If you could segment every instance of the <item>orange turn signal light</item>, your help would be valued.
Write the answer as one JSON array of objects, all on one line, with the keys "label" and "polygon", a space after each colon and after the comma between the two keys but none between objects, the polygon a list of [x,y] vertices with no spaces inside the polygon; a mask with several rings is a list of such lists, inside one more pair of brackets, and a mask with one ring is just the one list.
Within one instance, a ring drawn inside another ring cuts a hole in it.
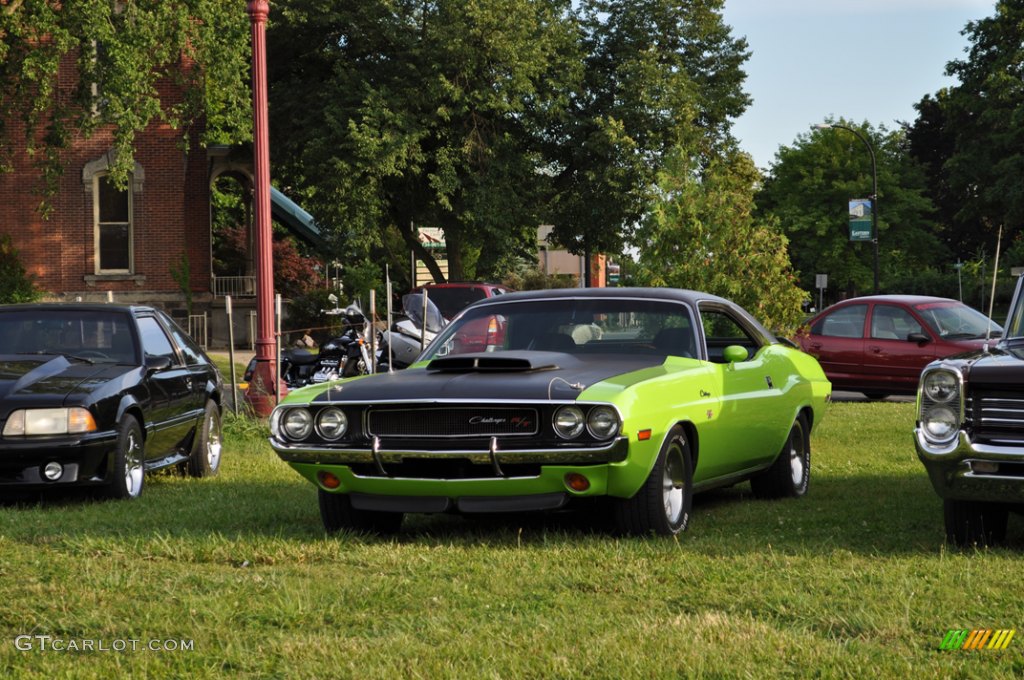
[{"label": "orange turn signal light", "polygon": [[337,476],[330,472],[324,471],[317,472],[317,478],[322,486],[327,489],[335,489],[339,487],[341,483],[340,479]]},{"label": "orange turn signal light", "polygon": [[643,441],[650,440],[652,432],[652,429],[647,429],[643,430],[640,430],[637,435],[639,441]]},{"label": "orange turn signal light", "polygon": [[564,480],[567,487],[571,490],[577,492],[586,492],[590,487],[590,482],[587,477],[579,473],[572,472],[565,475]]}]

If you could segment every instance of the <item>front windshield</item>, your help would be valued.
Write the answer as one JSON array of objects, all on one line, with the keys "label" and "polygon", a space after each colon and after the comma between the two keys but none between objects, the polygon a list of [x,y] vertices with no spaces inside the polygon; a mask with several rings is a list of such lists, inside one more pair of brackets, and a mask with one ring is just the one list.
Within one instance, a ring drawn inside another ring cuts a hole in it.
[{"label": "front windshield", "polygon": [[932,330],[944,339],[979,339],[987,336],[998,337],[1002,335],[1002,327],[983,314],[964,304],[953,302],[925,303],[914,307]]},{"label": "front windshield", "polygon": [[635,354],[672,355],[696,358],[696,337],[689,308],[685,304],[654,300],[611,298],[553,299],[504,302],[470,308],[431,345],[423,359],[477,352],[497,352],[531,350],[564,352],[581,355],[606,354]]}]

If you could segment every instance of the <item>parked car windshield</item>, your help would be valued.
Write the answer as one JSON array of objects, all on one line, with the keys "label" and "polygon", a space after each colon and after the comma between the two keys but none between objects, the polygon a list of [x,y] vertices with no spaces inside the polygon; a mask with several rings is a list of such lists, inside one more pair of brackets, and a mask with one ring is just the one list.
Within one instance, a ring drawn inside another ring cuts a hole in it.
[{"label": "parked car windshield", "polygon": [[566,352],[577,354],[614,353],[621,354],[642,353],[696,357],[696,336],[689,308],[683,304],[663,301],[613,298],[603,299],[586,298],[515,301],[477,307],[469,310],[441,334],[423,358],[428,359],[479,350],[481,327],[501,328],[503,332],[493,334],[495,344],[487,344],[484,351],[493,352],[529,350]]},{"label": "parked car windshield", "polygon": [[916,305],[915,309],[933,331],[943,338],[952,339],[982,338],[989,334],[993,337],[999,337],[1002,333],[1002,327],[983,314],[966,305],[955,303],[942,302]]},{"label": "parked car windshield", "polygon": [[96,362],[134,363],[136,359],[135,342],[131,331],[128,317],[123,314],[81,310],[26,310],[0,312],[0,338],[4,338],[6,352],[17,354],[51,354],[85,358]]}]

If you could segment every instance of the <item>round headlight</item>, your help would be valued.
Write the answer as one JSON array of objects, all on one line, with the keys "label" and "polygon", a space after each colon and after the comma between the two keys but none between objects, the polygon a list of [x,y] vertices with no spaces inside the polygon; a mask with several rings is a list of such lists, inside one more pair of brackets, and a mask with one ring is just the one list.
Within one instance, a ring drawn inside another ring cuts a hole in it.
[{"label": "round headlight", "polygon": [[311,433],[313,426],[313,422],[312,417],[309,411],[303,408],[291,409],[284,413],[281,419],[281,426],[284,433],[288,438],[295,440],[301,440],[306,438]]},{"label": "round headlight", "polygon": [[930,438],[939,441],[945,441],[950,439],[955,435],[959,428],[959,421],[956,413],[949,407],[942,406],[929,409],[922,414],[922,424]]},{"label": "round headlight", "polygon": [[614,409],[608,406],[598,406],[590,410],[587,421],[587,426],[588,430],[593,437],[600,440],[607,439],[614,436],[618,433],[619,425],[618,415]]},{"label": "round headlight", "polygon": [[925,378],[923,384],[923,390],[926,397],[935,402],[942,403],[948,402],[957,395],[959,384],[957,378],[951,373],[947,371],[935,371],[928,374]]},{"label": "round headlight", "polygon": [[321,411],[317,417],[317,428],[319,433],[324,439],[333,440],[337,439],[343,436],[347,430],[348,423],[346,415],[338,408],[331,407]]},{"label": "round headlight", "polygon": [[575,406],[564,406],[556,411],[553,421],[554,428],[557,435],[565,439],[572,439],[578,437],[583,431],[586,425],[586,421],[583,413],[581,409]]}]

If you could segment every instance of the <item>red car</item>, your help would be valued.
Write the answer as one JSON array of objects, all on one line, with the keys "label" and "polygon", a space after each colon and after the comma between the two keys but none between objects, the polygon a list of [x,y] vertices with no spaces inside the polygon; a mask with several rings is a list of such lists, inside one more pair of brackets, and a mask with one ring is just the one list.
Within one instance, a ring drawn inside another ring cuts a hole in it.
[{"label": "red car", "polygon": [[[418,287],[414,292],[426,291],[429,299],[435,304],[446,319],[451,320],[466,307],[476,301],[501,295],[512,291],[503,285],[483,282],[447,282],[445,283],[433,283]],[[462,353],[468,352],[487,351],[487,346],[500,346],[504,341],[505,324],[503,317],[491,316],[485,323],[483,318],[474,323],[480,327],[470,326],[463,335],[458,351]]]},{"label": "red car", "polygon": [[936,359],[981,348],[989,337],[993,346],[1003,329],[984,315],[959,301],[944,298],[908,295],[880,295],[848,299],[825,309],[809,321],[806,331],[796,339],[803,349],[817,358],[835,390],[858,391],[875,400],[894,394],[916,394],[919,377],[924,366]]}]

